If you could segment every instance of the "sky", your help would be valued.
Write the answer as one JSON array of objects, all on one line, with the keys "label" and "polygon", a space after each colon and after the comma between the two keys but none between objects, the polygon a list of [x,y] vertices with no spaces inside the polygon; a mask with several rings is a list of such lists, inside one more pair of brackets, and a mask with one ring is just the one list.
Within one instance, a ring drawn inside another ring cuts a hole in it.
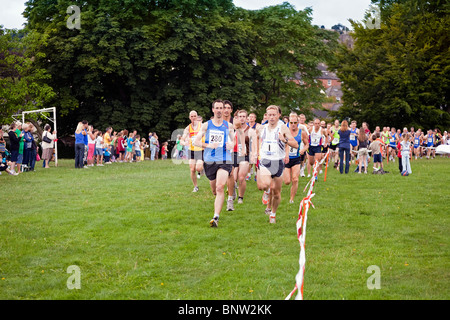
[{"label": "sky", "polygon": [[[364,17],[365,12],[369,7],[371,0],[291,0],[287,1],[294,6],[296,10],[302,10],[310,6],[313,10],[312,18],[313,18],[312,24],[320,26],[324,25],[328,30],[334,25],[340,23],[350,28],[352,27],[348,21],[350,18],[357,21],[361,21]],[[21,29],[26,21],[21,14],[25,8],[25,1],[21,0],[0,0],[0,24],[9,29]],[[287,0],[232,0],[236,6],[251,10],[256,10],[268,6],[280,4]]]}]

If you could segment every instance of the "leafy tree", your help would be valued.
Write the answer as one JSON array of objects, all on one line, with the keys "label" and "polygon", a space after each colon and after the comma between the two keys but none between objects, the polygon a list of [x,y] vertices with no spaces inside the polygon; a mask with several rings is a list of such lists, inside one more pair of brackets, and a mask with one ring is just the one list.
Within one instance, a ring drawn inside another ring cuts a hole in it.
[{"label": "leafy tree", "polygon": [[338,77],[343,81],[344,105],[335,115],[342,118],[347,117],[355,119],[360,123],[365,121],[372,125],[403,127],[408,126],[427,128],[440,127],[447,130],[450,125],[450,110],[448,105],[450,52],[448,51],[450,19],[448,2],[442,1],[404,0],[400,1],[380,1],[381,9],[381,29],[367,29],[363,23],[351,21],[354,31],[355,45],[353,51],[343,46],[338,50],[337,61],[331,66],[337,70]]},{"label": "leafy tree", "polygon": [[[24,14],[28,21],[27,28],[46,35],[45,58],[37,59],[38,66],[48,71],[51,77],[47,82],[57,94],[51,104],[57,107],[63,117],[57,121],[61,131],[72,133],[77,121],[86,119],[100,129],[111,125],[116,129],[136,129],[140,132],[156,131],[162,139],[169,138],[172,131],[186,125],[189,111],[194,109],[207,120],[211,115],[211,102],[218,98],[231,100],[236,108],[263,110],[270,104],[278,104],[291,109],[310,109],[311,103],[321,101],[320,86],[314,80],[319,74],[317,64],[331,58],[331,49],[336,43],[335,33],[311,26],[311,10],[297,11],[288,3],[255,11],[250,11],[235,7],[231,0],[122,0],[118,1],[96,0],[29,0]],[[69,17],[67,10],[68,5],[78,5],[81,10],[81,29],[67,29],[66,22]],[[303,83],[300,87],[291,81],[296,73],[300,75]]]},{"label": "leafy tree", "polygon": [[46,57],[39,49],[46,41],[46,37],[35,32],[25,34],[14,30],[3,29],[0,25],[0,123],[10,123],[13,119],[11,116],[18,112],[41,108],[55,95],[51,87],[44,82],[50,78],[48,73],[45,69],[36,67],[35,59]]},{"label": "leafy tree", "polygon": [[[258,35],[256,42],[255,56],[259,76],[257,84],[258,100],[259,105],[265,107],[271,104],[277,104],[283,107],[303,112],[308,114],[312,106],[320,109],[323,97],[320,93],[321,85],[315,80],[321,74],[317,67],[320,62],[329,62],[332,55],[330,50],[337,45],[337,34],[311,25],[311,9],[307,8],[303,11],[296,11],[293,6],[286,2],[280,5],[265,8],[254,12],[252,16],[252,24]],[[296,75],[302,81],[299,87],[293,80]]]}]

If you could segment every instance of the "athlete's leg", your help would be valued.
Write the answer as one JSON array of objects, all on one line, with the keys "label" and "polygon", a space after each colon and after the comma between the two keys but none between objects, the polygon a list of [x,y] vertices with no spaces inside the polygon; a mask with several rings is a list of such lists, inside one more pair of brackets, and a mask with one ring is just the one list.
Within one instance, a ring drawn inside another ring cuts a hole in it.
[{"label": "athlete's leg", "polygon": [[194,159],[189,159],[189,163],[190,173],[191,180],[193,183],[194,187],[197,187],[197,183],[196,166],[196,160]]},{"label": "athlete's leg", "polygon": [[[290,201],[293,201],[297,192],[298,188],[299,176],[300,169],[300,165],[296,165],[291,168],[291,176],[292,184],[290,192]],[[283,175],[286,174],[286,168],[285,171],[284,170]]]},{"label": "athlete's leg", "polygon": [[291,168],[285,168],[283,172],[283,180],[286,185],[290,185],[291,181]]},{"label": "athlete's leg", "polygon": [[239,198],[243,198],[246,190],[246,178],[249,171],[249,166],[250,168],[249,162],[245,161],[240,163],[238,169],[239,169],[238,174],[239,192],[238,190],[239,196]]},{"label": "athlete's leg", "polygon": [[272,208],[271,214],[272,212],[274,216],[275,215],[278,207],[281,200],[281,190],[283,182],[283,181],[282,177],[274,177],[273,180],[273,187],[271,190],[273,193],[272,204],[271,208]]},{"label": "athlete's leg", "polygon": [[222,209],[225,197],[225,186],[227,183],[229,175],[227,171],[222,169],[218,169],[215,182],[216,186],[216,195],[214,205],[214,214],[219,216]]}]

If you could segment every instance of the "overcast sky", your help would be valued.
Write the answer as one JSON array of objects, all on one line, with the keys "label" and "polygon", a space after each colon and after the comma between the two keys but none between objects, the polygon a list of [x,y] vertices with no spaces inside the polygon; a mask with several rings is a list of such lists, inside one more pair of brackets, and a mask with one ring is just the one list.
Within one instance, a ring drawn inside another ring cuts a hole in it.
[{"label": "overcast sky", "polygon": [[[363,19],[365,11],[369,8],[371,0],[290,0],[289,3],[295,6],[296,10],[302,10],[307,7],[311,7],[313,11],[312,17],[313,19],[312,23],[320,26],[324,25],[328,29],[334,25],[340,23],[350,28],[349,18],[359,21]],[[22,15],[25,7],[25,1],[21,0],[0,0],[0,24],[9,29],[21,29],[25,20]],[[286,0],[232,0],[236,6],[251,10],[260,9],[264,7],[283,3]]]}]

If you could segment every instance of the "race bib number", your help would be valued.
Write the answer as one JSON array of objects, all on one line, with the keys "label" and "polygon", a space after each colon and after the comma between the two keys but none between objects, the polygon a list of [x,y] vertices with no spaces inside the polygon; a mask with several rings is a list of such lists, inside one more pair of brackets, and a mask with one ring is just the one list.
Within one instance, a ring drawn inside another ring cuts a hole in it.
[{"label": "race bib number", "polygon": [[266,155],[268,156],[276,154],[278,143],[276,140],[265,140],[263,144],[262,149],[261,151]]},{"label": "race bib number", "polygon": [[311,135],[311,144],[312,146],[316,146],[320,144],[320,141],[321,137],[316,135],[312,136],[314,135]]},{"label": "race bib number", "polygon": [[353,134],[351,135],[350,136],[350,140],[355,141],[356,140],[356,136]]},{"label": "race bib number", "polygon": [[223,131],[215,130],[210,130],[209,133],[209,143],[218,143],[220,148],[224,146],[224,138],[225,136]]},{"label": "race bib number", "polygon": [[289,147],[289,156],[293,157],[297,156],[298,153],[298,149],[297,148]]}]

